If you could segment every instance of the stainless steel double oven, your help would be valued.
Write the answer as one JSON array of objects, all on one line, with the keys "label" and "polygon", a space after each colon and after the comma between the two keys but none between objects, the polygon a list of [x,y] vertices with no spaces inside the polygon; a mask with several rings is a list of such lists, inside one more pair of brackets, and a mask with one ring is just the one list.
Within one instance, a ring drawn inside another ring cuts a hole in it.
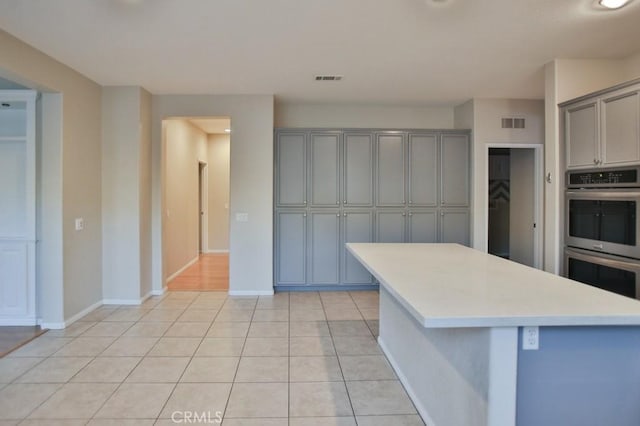
[{"label": "stainless steel double oven", "polygon": [[640,299],[640,166],[630,168],[585,170],[568,172],[566,178],[567,185],[565,213],[565,274],[568,278],[633,298]]}]

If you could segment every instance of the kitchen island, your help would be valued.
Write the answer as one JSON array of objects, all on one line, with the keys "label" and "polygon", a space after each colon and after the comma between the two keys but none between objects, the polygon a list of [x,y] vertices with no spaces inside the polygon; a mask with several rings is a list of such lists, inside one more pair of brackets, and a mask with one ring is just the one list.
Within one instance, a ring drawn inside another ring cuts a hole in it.
[{"label": "kitchen island", "polygon": [[[463,425],[517,426],[540,425],[597,425],[636,426],[640,424],[640,302],[455,244],[394,244],[350,243],[347,248],[380,282],[380,322],[379,343],[420,413],[429,426]],[[523,344],[537,344],[538,350],[522,350]]]}]

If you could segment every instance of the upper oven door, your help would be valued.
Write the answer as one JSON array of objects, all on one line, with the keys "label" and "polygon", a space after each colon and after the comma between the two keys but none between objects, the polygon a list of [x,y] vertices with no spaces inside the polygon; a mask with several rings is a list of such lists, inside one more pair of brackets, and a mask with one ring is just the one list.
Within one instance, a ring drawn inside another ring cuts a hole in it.
[{"label": "upper oven door", "polygon": [[566,211],[565,242],[569,246],[640,259],[640,250],[638,238],[638,230],[640,230],[640,219],[638,213],[638,209],[640,205],[640,191],[618,190],[598,191],[590,190],[569,190],[566,194]]}]

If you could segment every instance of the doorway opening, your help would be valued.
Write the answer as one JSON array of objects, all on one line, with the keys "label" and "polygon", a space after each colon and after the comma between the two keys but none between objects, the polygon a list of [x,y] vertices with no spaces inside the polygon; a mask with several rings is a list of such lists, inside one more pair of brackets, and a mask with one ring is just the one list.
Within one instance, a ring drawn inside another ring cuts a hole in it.
[{"label": "doorway opening", "polygon": [[487,203],[486,208],[487,216],[486,230],[488,253],[496,255],[529,266],[540,269],[542,265],[541,223],[542,217],[542,145],[502,144],[490,144],[487,149]]},{"label": "doorway opening", "polygon": [[163,199],[163,260],[167,289],[177,291],[227,291],[229,287],[229,216],[231,123],[228,117],[177,117],[163,120]]}]

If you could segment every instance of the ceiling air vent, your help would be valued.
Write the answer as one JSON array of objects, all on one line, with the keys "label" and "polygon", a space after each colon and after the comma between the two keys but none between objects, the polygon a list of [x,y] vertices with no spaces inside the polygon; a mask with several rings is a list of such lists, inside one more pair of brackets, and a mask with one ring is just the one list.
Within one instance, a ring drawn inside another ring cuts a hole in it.
[{"label": "ceiling air vent", "polygon": [[343,76],[339,75],[316,75],[315,78],[316,81],[338,81],[342,80]]},{"label": "ceiling air vent", "polygon": [[525,119],[523,118],[502,118],[501,121],[501,127],[506,129],[507,128],[524,129],[525,127]]}]

